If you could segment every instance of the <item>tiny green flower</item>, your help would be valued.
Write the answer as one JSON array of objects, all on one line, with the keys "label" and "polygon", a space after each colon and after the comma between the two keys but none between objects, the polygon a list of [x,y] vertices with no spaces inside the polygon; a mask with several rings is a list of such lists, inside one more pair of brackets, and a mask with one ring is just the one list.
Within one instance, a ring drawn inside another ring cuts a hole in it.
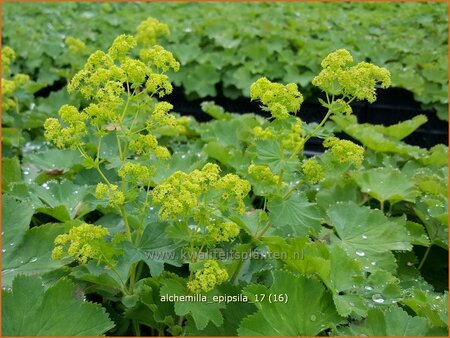
[{"label": "tiny green flower", "polygon": [[250,96],[252,100],[259,100],[271,112],[273,117],[280,120],[288,118],[290,113],[296,113],[300,108],[300,106],[303,101],[303,95],[299,92],[296,84],[292,83],[285,85],[269,81],[267,78],[263,77],[252,84],[250,88]]},{"label": "tiny green flower", "polygon": [[361,166],[364,156],[364,148],[348,140],[341,140],[335,137],[329,137],[323,142],[324,148],[330,148],[332,154],[335,159],[340,163],[352,163],[357,166]]},{"label": "tiny green flower", "polygon": [[168,25],[160,22],[156,19],[152,18],[148,18],[148,19],[140,23],[140,24],[137,28],[136,35],[136,39],[139,45],[145,46],[143,47],[154,45],[159,37],[167,35],[170,33]]},{"label": "tiny green flower", "polygon": [[108,201],[108,205],[112,207],[118,207],[123,205],[125,201],[125,196],[123,192],[119,190],[117,185],[100,183],[98,185],[97,183],[95,194],[97,199],[107,199]]},{"label": "tiny green flower", "polygon": [[189,291],[193,293],[208,292],[212,290],[217,286],[221,284],[226,281],[229,277],[227,271],[219,266],[218,262],[213,260],[209,260],[204,263],[204,268],[195,272],[194,278],[187,283],[187,287]]},{"label": "tiny green flower", "polygon": [[308,159],[303,162],[302,167],[303,172],[306,176],[307,180],[313,184],[317,183],[325,177],[324,173],[324,169],[322,165],[318,163],[316,159]]},{"label": "tiny green flower", "polygon": [[109,230],[101,226],[84,223],[81,225],[71,228],[67,234],[62,234],[57,236],[54,241],[55,245],[51,255],[52,259],[57,260],[64,258],[65,255],[72,257],[82,264],[87,263],[89,259],[94,259],[100,261],[110,261],[114,253],[111,246],[110,250],[107,249],[108,245],[103,237],[109,235]]},{"label": "tiny green flower", "polygon": [[274,174],[270,168],[266,165],[261,165],[251,164],[247,169],[249,174],[257,179],[257,180],[266,182],[270,184],[277,184],[279,180],[279,176]]}]

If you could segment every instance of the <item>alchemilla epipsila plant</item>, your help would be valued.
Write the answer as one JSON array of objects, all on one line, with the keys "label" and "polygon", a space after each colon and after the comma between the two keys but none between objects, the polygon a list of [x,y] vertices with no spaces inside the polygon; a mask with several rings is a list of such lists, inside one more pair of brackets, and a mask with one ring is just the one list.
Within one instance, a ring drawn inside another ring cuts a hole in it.
[{"label": "alchemilla epipsila plant", "polygon": [[[201,108],[214,119],[201,124],[191,117],[177,115],[165,97],[173,91],[169,76],[181,68],[173,54],[157,43],[158,37],[169,34],[169,26],[151,18],[140,24],[135,35],[119,35],[107,50],[93,52],[68,81],[67,89],[72,99],[42,125],[47,148],[27,158],[27,168],[46,168],[31,181],[7,175],[3,198],[3,335],[287,335],[447,335],[447,290],[429,275],[448,250],[447,191],[447,146],[439,145],[427,150],[401,141],[427,120],[423,115],[391,126],[359,124],[351,109],[353,101],[375,102],[377,91],[390,86],[390,71],[373,64],[355,60],[345,48],[333,51],[321,61],[321,70],[311,82],[321,93],[318,99],[326,111],[320,123],[302,122],[303,95],[295,83],[281,84],[262,77],[250,86],[250,99],[259,102],[269,118],[251,114],[235,115],[208,101]],[[9,67],[2,81],[8,96],[29,80],[25,75],[10,75]],[[312,155],[304,150],[313,139],[322,141],[324,152]],[[83,42],[73,39],[67,42],[73,53],[87,49]],[[13,62],[13,50],[3,49],[9,63]],[[17,106],[13,97],[4,103],[10,108]],[[16,161],[6,162],[13,169]]]}]

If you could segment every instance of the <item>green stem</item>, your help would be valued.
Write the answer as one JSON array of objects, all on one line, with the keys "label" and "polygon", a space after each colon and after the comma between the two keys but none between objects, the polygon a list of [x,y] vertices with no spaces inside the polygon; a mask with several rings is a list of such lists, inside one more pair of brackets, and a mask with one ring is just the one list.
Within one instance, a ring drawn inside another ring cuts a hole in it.
[{"label": "green stem", "polygon": [[130,294],[132,294],[134,289],[134,285],[136,280],[136,263],[133,263],[130,270],[129,285],[129,290]]},{"label": "green stem", "polygon": [[424,256],[423,256],[421,261],[418,267],[418,271],[419,269],[420,271],[423,266],[430,252],[432,244],[427,248],[427,250],[425,252]]},{"label": "green stem", "polygon": [[267,222],[265,226],[262,230],[260,234],[257,237],[258,240],[260,240],[270,227],[270,222]]},{"label": "green stem", "polygon": [[122,151],[122,148],[120,140],[118,135],[116,132],[116,139],[118,147],[119,154],[119,158],[122,160],[120,161],[124,161],[124,156],[122,155],[124,155]]},{"label": "green stem", "polygon": [[126,230],[127,236],[130,242],[132,242],[132,239],[130,227],[127,216],[125,209],[125,208],[122,204],[119,209],[120,209],[121,216],[124,220],[124,222]]},{"label": "green stem", "polygon": [[281,189],[283,177],[284,173],[284,171],[282,168],[280,171],[279,178],[277,184],[277,191],[279,194]]},{"label": "green stem", "polygon": [[108,185],[111,185],[110,181],[107,178],[101,170],[98,164],[97,165],[95,168],[100,175],[103,179]]},{"label": "green stem", "polygon": [[283,198],[284,199],[288,198],[297,188],[301,186],[304,182],[301,180],[284,195]]},{"label": "green stem", "polygon": [[132,321],[134,333],[135,333],[135,336],[139,336],[141,335],[139,323],[137,320],[133,319]]},{"label": "green stem", "polygon": [[329,110],[328,111],[324,118],[323,119],[315,129],[305,138],[303,140],[295,150],[291,156],[290,156],[289,160],[292,160],[303,147],[307,141],[317,133],[323,126],[329,117],[331,116],[332,112],[333,111]]}]

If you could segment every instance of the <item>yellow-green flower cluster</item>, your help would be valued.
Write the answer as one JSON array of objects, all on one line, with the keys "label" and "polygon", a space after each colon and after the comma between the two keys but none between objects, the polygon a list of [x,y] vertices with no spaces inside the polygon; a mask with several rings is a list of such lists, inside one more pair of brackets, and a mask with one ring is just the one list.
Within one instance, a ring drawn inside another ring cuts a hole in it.
[{"label": "yellow-green flower cluster", "polygon": [[14,50],[9,47],[3,47],[2,50],[2,74],[8,74],[6,79],[2,77],[2,83],[1,87],[2,91],[2,111],[6,112],[16,107],[17,103],[13,96],[16,91],[23,86],[30,80],[28,75],[19,73],[14,75],[15,76],[10,76],[11,72],[10,66],[16,57]]},{"label": "yellow-green flower cluster", "polygon": [[[375,85],[379,83],[382,88],[386,88],[391,84],[390,75],[388,70],[366,62],[361,62],[351,67],[347,66],[354,61],[348,50],[343,49],[339,49],[326,57],[321,64],[323,69],[312,81],[313,85],[317,86],[327,93],[334,95],[341,95],[346,98],[350,99],[355,98],[361,100],[366,100],[373,103],[376,99]],[[345,106],[343,111],[349,112],[349,107]]]},{"label": "yellow-green flower cluster", "polygon": [[275,134],[268,128],[263,128],[259,126],[257,126],[252,129],[252,132],[255,137],[255,138],[260,139],[266,140],[267,139],[273,139],[275,138]]},{"label": "yellow-green flower cluster", "polygon": [[140,51],[140,58],[145,62],[156,67],[159,70],[165,72],[171,69],[178,71],[180,67],[180,62],[176,61],[172,53],[168,51],[159,45],[155,45],[154,47],[148,49],[144,49]]},{"label": "yellow-green flower cluster", "polygon": [[252,100],[259,100],[271,113],[274,118],[282,120],[288,118],[290,113],[296,113],[300,108],[300,106],[303,101],[303,95],[299,92],[296,84],[292,83],[285,85],[269,81],[267,78],[263,77],[252,84],[250,88],[250,96]]},{"label": "yellow-green flower cluster", "polygon": [[118,175],[122,178],[127,182],[136,183],[147,184],[155,172],[155,167],[148,167],[144,166],[139,163],[126,162],[118,171]]},{"label": "yellow-green flower cluster", "polygon": [[236,212],[243,214],[245,211],[245,206],[244,199],[250,191],[251,187],[250,183],[246,180],[241,179],[238,175],[232,174],[227,174],[220,179],[214,184],[214,188],[222,193],[222,198],[225,200],[229,200],[231,196],[237,204]]},{"label": "yellow-green flower cluster", "polygon": [[208,292],[212,290],[217,286],[221,284],[227,280],[229,276],[226,270],[220,267],[217,261],[213,260],[209,260],[204,263],[203,268],[195,272],[194,278],[186,284],[189,291],[193,293]]},{"label": "yellow-green flower cluster", "polygon": [[146,135],[140,134],[129,143],[129,149],[138,155],[147,155],[152,154],[158,158],[165,160],[169,159],[171,155],[169,151],[166,147],[158,145],[158,142],[155,136],[148,134]]},{"label": "yellow-green flower cluster", "polygon": [[136,33],[136,39],[139,45],[145,46],[149,46],[154,45],[159,37],[169,35],[170,31],[168,25],[160,22],[156,19],[152,18],[148,18],[148,19],[140,23],[138,27]]},{"label": "yellow-green flower cluster", "polygon": [[71,53],[77,55],[83,55],[87,52],[87,47],[83,41],[77,38],[70,36],[65,39],[65,43]]},{"label": "yellow-green flower cluster", "polygon": [[146,78],[150,73],[149,69],[142,61],[126,57],[121,66],[122,70],[126,73],[127,77],[127,82],[131,83],[131,88],[135,88],[139,86],[144,82]]},{"label": "yellow-green flower cluster", "polygon": [[108,205],[112,207],[119,207],[123,205],[125,201],[125,196],[123,192],[119,190],[117,185],[111,184],[98,183],[96,187],[95,195],[97,199],[107,199],[108,201]]},{"label": "yellow-green flower cluster", "polygon": [[2,50],[1,60],[2,64],[2,73],[6,74],[10,74],[11,72],[10,66],[15,59],[16,57],[15,51],[12,48],[8,47],[3,47]]},{"label": "yellow-green flower cluster", "polygon": [[200,170],[197,169],[189,173],[177,171],[154,188],[153,193],[153,202],[161,205],[159,216],[162,220],[169,218],[174,219],[179,216],[196,215],[196,211],[202,206],[203,200],[202,196],[211,191],[215,191],[220,193],[223,200],[228,200],[233,198],[237,205],[236,211],[242,214],[245,210],[245,205],[243,200],[250,190],[250,184],[236,175],[230,173],[220,178],[220,169],[217,164],[208,163]]},{"label": "yellow-green flower cluster", "polygon": [[177,120],[174,116],[169,113],[173,106],[173,105],[167,102],[163,101],[157,103],[154,108],[151,114],[151,119],[147,123],[147,130],[151,129],[155,123],[160,126],[168,126],[173,127],[177,125]]},{"label": "yellow-green flower cluster", "polygon": [[354,163],[357,167],[361,165],[364,158],[364,148],[348,140],[341,140],[335,137],[326,138],[323,144],[325,148],[330,148],[331,152],[333,156],[338,162],[343,163]]},{"label": "yellow-green flower cluster", "polygon": [[247,169],[249,174],[257,179],[257,180],[266,182],[270,184],[277,184],[279,180],[279,176],[274,174],[270,168],[266,165],[261,165],[251,164]]},{"label": "yellow-green flower cluster", "polygon": [[153,73],[151,74],[150,74],[147,81],[145,85],[147,92],[151,95],[158,94],[159,98],[169,94],[173,92],[173,87],[169,80],[168,76],[164,74]]},{"label": "yellow-green flower cluster", "polygon": [[79,110],[75,107],[70,105],[65,105],[60,108],[59,113],[61,120],[67,124],[67,128],[62,126],[58,119],[54,118],[50,118],[45,121],[44,126],[45,131],[44,135],[47,139],[55,144],[59,148],[69,147],[74,148],[84,143],[81,141],[86,132],[86,124],[85,122],[88,117],[86,113],[77,111]]},{"label": "yellow-green flower cluster", "polygon": [[159,216],[162,220],[169,218],[174,219],[179,216],[188,214],[189,212],[198,207],[200,203],[199,199],[202,194],[207,192],[220,178],[220,167],[212,163],[208,163],[200,170],[195,170],[188,174],[180,171],[176,172],[167,178],[154,188],[153,193],[153,202],[161,205]]},{"label": "yellow-green flower cluster", "polygon": [[294,121],[291,125],[291,131],[286,134],[284,134],[280,137],[281,143],[284,149],[290,150],[294,150],[299,149],[299,146],[302,145],[304,140],[302,136],[303,131],[302,126],[302,121],[297,117],[296,116]]},{"label": "yellow-green flower cluster", "polygon": [[224,221],[226,222],[216,220],[210,223],[207,228],[208,233],[214,241],[219,242],[228,242],[234,238],[239,235],[240,230],[239,226],[235,223],[230,221]]},{"label": "yellow-green flower cluster", "polygon": [[324,169],[322,165],[318,163],[316,159],[308,159],[303,162],[302,167],[303,172],[310,183],[315,184],[317,183],[325,177],[324,173]]},{"label": "yellow-green flower cluster", "polygon": [[121,61],[123,61],[129,52],[137,45],[137,41],[136,40],[133,36],[129,35],[121,34],[123,35],[120,35],[116,38],[108,51],[108,55],[114,60]]},{"label": "yellow-green flower cluster", "polygon": [[67,255],[74,258],[80,263],[85,264],[90,259],[103,260],[102,244],[105,243],[104,237],[109,235],[109,230],[101,226],[84,223],[81,225],[71,228],[67,234],[62,234],[57,236],[54,242],[55,243],[55,247],[52,252],[51,256],[53,260],[58,260]]}]

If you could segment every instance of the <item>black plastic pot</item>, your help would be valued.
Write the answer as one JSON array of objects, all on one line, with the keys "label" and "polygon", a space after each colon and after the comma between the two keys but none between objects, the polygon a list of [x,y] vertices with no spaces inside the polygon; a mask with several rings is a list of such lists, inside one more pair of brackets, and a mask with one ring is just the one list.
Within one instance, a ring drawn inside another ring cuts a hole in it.
[{"label": "black plastic pot", "polygon": [[[352,105],[353,111],[360,123],[382,124],[388,126],[414,117],[420,114],[424,114],[428,117],[428,121],[412,134],[404,140],[409,144],[429,148],[438,144],[448,144],[448,123],[437,118],[435,112],[431,110],[423,110],[420,103],[414,100],[412,93],[403,89],[393,88],[392,89],[380,90],[376,102],[372,104],[365,102],[357,102]],[[226,111],[240,114],[247,113],[253,113],[268,117],[268,113],[263,111],[257,102],[253,102],[248,98],[243,97],[236,99],[232,99],[219,95],[215,97],[209,97],[201,99],[190,100],[185,96],[182,88],[176,87],[171,95],[165,98],[174,105],[174,111],[184,115],[190,115],[195,117],[199,121],[207,121],[211,119],[210,116],[203,112],[200,108],[200,104],[205,101],[212,101],[218,105],[223,107]],[[305,122],[319,122],[327,112],[320,104],[313,102],[307,101],[302,104],[300,115]],[[308,143],[312,151],[321,151],[321,147],[315,145],[314,138]]]}]

